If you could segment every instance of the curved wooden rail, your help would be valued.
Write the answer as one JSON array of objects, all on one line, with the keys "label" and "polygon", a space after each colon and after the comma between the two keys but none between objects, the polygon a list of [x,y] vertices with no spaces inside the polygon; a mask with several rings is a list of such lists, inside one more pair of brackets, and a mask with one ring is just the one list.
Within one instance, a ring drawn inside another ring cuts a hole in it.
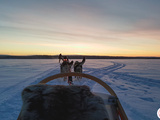
[{"label": "curved wooden rail", "polygon": [[46,78],[39,82],[40,83],[46,83],[52,80],[63,77],[68,76],[78,76],[90,79],[98,83],[102,86],[112,95],[116,97],[117,97],[116,93],[113,91],[111,87],[106,84],[106,83],[99,79],[93,76],[87,74],[81,73],[69,72],[71,73],[64,73],[56,74],[52,76]]}]

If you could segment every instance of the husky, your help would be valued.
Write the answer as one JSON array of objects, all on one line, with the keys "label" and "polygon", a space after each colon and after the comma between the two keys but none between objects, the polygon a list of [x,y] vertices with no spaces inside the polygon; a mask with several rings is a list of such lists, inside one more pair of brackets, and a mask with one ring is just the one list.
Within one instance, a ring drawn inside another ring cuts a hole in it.
[{"label": "husky", "polygon": [[66,61],[62,61],[64,62],[60,65],[61,73],[66,73],[71,72],[71,68],[73,64],[73,61],[70,62]]},{"label": "husky", "polygon": [[[60,65],[60,69],[61,73],[67,73],[71,72],[71,68],[73,64],[73,61],[69,62],[69,60],[67,56],[62,57],[61,53],[59,56],[59,63],[61,59],[63,61]],[[69,84],[72,84],[72,76],[68,76],[68,81]],[[64,82],[67,78],[67,77],[64,77]]]},{"label": "husky", "polygon": [[[74,72],[82,73],[83,67],[82,66],[85,62],[85,58],[84,56],[82,62],[80,62],[76,61],[74,65]],[[77,77],[77,79],[81,79],[81,77]]]},{"label": "husky", "polygon": [[[60,65],[61,73],[66,73],[71,72],[71,68],[73,64],[73,61],[69,62],[69,60],[67,56],[62,57],[61,53],[59,56],[59,60]],[[62,63],[60,63],[61,59],[62,61]]]}]

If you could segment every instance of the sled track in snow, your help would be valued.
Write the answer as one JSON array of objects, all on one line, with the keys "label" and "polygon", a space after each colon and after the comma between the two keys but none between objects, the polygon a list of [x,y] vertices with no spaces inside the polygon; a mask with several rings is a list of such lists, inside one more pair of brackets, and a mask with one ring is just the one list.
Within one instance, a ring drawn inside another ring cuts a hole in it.
[{"label": "sled track in snow", "polygon": [[[106,75],[117,70],[122,68],[126,66],[126,65],[121,63],[111,62],[114,64],[106,67],[100,68],[94,69],[96,68],[91,68],[87,69],[87,71],[85,73],[94,75],[95,74],[98,72],[99,73],[103,73],[103,76],[105,72],[105,76]],[[91,71],[91,72],[90,73],[90,71]],[[97,76],[96,75],[96,77],[97,77]]]},{"label": "sled track in snow", "polygon": [[120,69],[126,66],[125,64],[113,62],[112,61],[113,65],[111,66],[108,67],[110,68],[104,69],[107,74],[115,71],[116,70]]},{"label": "sled track in snow", "polygon": [[[107,75],[114,72],[115,71],[122,68],[126,66],[127,65],[115,62],[111,62],[114,64],[106,67],[100,68],[90,68],[86,69],[86,72],[84,73],[89,74],[95,76],[96,76],[96,77],[101,79],[104,75]],[[82,85],[86,85],[90,86],[91,89],[94,88],[95,85],[99,83],[95,83],[94,81],[84,81],[82,84]]]},{"label": "sled track in snow", "polygon": [[[158,87],[160,84],[160,81],[159,81],[152,79],[140,77],[134,75],[130,75],[126,73],[116,72],[115,71],[120,69],[126,66],[126,65],[122,63],[112,62],[114,64],[112,65],[98,69],[92,68],[87,69],[87,71],[85,73],[93,75],[96,75],[96,77],[101,78],[105,75],[108,75],[108,77],[115,80],[122,79],[125,81],[134,83],[138,83],[137,82],[141,84],[141,83],[144,84],[145,84],[147,80],[148,83],[146,84],[149,86],[153,86]],[[155,83],[159,83],[159,84],[155,84]],[[106,79],[105,81],[107,81]],[[151,84],[148,84],[149,83]]]},{"label": "sled track in snow", "polygon": [[128,81],[126,82],[131,82],[138,85],[139,84],[147,85],[148,87],[152,86],[153,88],[153,86],[158,87],[160,86],[160,81],[153,79],[141,77],[133,75],[126,74],[122,73],[115,72],[111,75],[109,76],[114,76],[115,79],[122,79]]}]

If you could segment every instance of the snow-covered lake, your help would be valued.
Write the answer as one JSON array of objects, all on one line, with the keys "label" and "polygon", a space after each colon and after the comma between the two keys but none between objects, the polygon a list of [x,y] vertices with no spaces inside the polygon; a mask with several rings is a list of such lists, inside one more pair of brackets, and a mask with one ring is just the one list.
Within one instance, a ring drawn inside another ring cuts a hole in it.
[{"label": "snow-covered lake", "polygon": [[[118,96],[123,107],[129,119],[130,120],[158,120],[157,113],[158,108],[160,108],[160,60],[135,59],[127,60],[102,59],[98,60],[93,60],[89,59],[91,60],[87,60],[83,67],[84,69],[84,73],[92,75],[102,80],[108,84],[115,92]],[[0,120],[16,120],[19,114],[22,104],[21,93],[24,88],[29,85],[36,84],[43,79],[49,76],[59,73],[60,71],[58,60],[52,59],[41,60],[33,59],[22,60],[20,59],[2,59],[0,62]],[[77,80],[73,81],[78,84],[85,84],[91,87],[91,91],[104,92],[106,91],[101,87],[96,82]],[[60,82],[53,82],[53,84],[57,84]]]}]

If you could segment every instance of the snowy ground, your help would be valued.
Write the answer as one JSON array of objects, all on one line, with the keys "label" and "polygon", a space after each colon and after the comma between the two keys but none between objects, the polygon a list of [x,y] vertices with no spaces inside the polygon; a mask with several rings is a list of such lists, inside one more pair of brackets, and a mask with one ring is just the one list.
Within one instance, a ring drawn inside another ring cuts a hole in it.
[{"label": "snowy ground", "polygon": [[[121,103],[125,110],[127,115],[130,120],[158,120],[157,113],[158,108],[160,108],[160,93],[159,95],[160,87],[160,60],[86,60],[86,63],[84,65],[84,73],[89,74],[101,79],[107,83],[115,91],[119,98]],[[0,60],[0,120],[16,120],[20,111],[22,103],[21,98],[21,92],[25,87],[29,85],[36,84],[43,79],[51,75],[59,73],[59,65],[58,60],[19,60],[21,59],[15,60],[8,59],[6,60]],[[93,81],[87,80],[86,79],[82,80],[76,80],[74,77],[74,83],[82,85],[84,84],[90,86],[92,91],[101,92],[105,93],[106,91],[98,84]],[[64,84],[63,80],[56,80],[58,81],[51,82],[51,84]]]}]

